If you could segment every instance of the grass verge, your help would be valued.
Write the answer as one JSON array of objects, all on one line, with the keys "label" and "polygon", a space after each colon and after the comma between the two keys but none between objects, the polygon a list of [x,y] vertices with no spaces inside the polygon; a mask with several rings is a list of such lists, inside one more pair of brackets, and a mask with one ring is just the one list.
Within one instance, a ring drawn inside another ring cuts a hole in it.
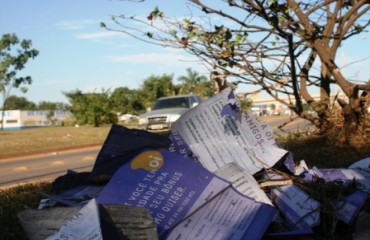
[{"label": "grass verge", "polygon": [[29,184],[11,188],[4,190],[0,190],[0,222],[1,230],[0,239],[5,240],[13,240],[15,239],[20,240],[24,240],[28,239],[24,232],[22,227],[19,222],[17,217],[17,213],[27,208],[37,208],[41,198],[40,192],[49,192],[51,187],[50,183],[39,183],[37,184]]},{"label": "grass verge", "polygon": [[13,155],[34,153],[47,150],[48,151],[55,151],[68,148],[72,148],[82,146],[86,146],[102,144],[106,138],[111,127],[111,125],[106,125],[108,126],[96,127],[84,126],[76,128],[77,127],[47,127],[30,129],[6,131],[0,131],[0,158],[2,158]]},{"label": "grass verge", "polygon": [[370,156],[370,146],[366,148],[361,149],[357,149],[349,146],[335,146],[327,143],[325,139],[315,136],[304,137],[292,135],[287,138],[278,140],[280,147],[292,153],[294,161],[298,164],[300,160],[305,160],[309,167],[315,166],[321,168],[348,168],[352,163]]},{"label": "grass verge", "polygon": [[[37,149],[40,150],[53,149],[63,147],[78,146],[84,144],[90,144],[94,143],[99,144],[103,143],[111,127],[107,127],[95,128],[82,127],[77,129],[73,128],[51,128],[39,129],[35,132],[26,130],[19,132],[14,132],[0,133],[1,141],[4,141],[2,136],[6,136],[7,141],[17,141],[19,145],[14,147],[12,151],[8,150],[8,154],[16,152],[22,149],[24,153],[31,152]],[[316,166],[320,168],[345,168],[354,162],[370,156],[370,148],[359,150],[348,147],[335,147],[326,143],[323,139],[314,137],[304,138],[300,136],[293,136],[278,141],[281,147],[291,152],[296,163],[303,159],[305,160],[309,167]],[[39,202],[42,198],[41,193],[50,193],[51,183],[39,183],[19,186],[0,191],[0,222],[1,230],[0,239],[18,239],[22,240],[27,238],[16,216],[17,213],[26,208],[37,208]],[[365,207],[368,212],[370,209],[369,202]],[[51,138],[42,144],[43,138]],[[65,138],[67,134],[71,135],[67,141]],[[1,151],[5,148],[0,143]],[[39,147],[31,147],[36,143]],[[18,139],[21,136],[28,139]],[[18,138],[16,133],[19,133]]]}]

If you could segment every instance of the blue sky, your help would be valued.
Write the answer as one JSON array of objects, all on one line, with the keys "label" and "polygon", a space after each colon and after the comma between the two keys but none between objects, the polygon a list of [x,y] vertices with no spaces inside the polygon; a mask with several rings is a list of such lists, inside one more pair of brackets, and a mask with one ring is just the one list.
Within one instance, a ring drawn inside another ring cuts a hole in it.
[{"label": "blue sky", "polygon": [[[192,58],[183,51],[178,51],[152,46],[123,35],[100,28],[99,23],[103,20],[108,26],[116,27],[111,20],[111,15],[132,14],[147,16],[156,5],[163,5],[167,7],[166,12],[174,12],[174,9],[185,9],[179,4],[167,6],[169,1],[152,1],[146,4],[140,4],[114,0],[36,0],[32,1],[26,0],[0,0],[0,34],[9,33],[15,33],[20,39],[31,39],[34,47],[41,52],[35,59],[28,62],[22,75],[30,75],[33,79],[33,83],[28,86],[29,91],[25,94],[15,91],[11,93],[22,96],[36,103],[40,101],[55,101],[69,102],[62,93],[79,89],[85,92],[94,91],[99,93],[103,89],[113,89],[117,87],[126,86],[130,88],[138,88],[146,78],[151,75],[174,74],[174,79],[186,74],[186,68],[191,67],[199,72],[208,76],[208,72],[198,64],[194,65],[185,60]],[[177,14],[182,14],[179,10],[175,10]]]},{"label": "blue sky", "polygon": [[[183,1],[154,0],[139,4],[125,1],[107,0],[0,0],[0,34],[15,33],[20,39],[31,39],[34,47],[40,51],[39,56],[27,64],[26,69],[20,74],[32,76],[33,82],[26,94],[14,90],[12,93],[37,103],[41,101],[68,102],[62,92],[67,92],[79,89],[85,92],[99,92],[103,89],[112,89],[123,86],[131,88],[138,88],[146,78],[151,75],[174,74],[174,79],[186,74],[186,69],[189,67],[208,77],[208,71],[200,65],[188,62],[193,58],[182,51],[157,47],[139,41],[124,35],[104,30],[98,25],[102,21],[111,27],[115,26],[111,19],[111,15],[130,14],[145,16],[157,5],[168,15],[181,17],[188,12]],[[346,48],[340,52],[343,65],[363,58],[370,57],[370,47],[365,43],[369,41],[369,34],[365,33],[358,41],[346,44]],[[344,71],[348,76],[362,80],[368,80],[370,76],[369,71],[370,59],[352,65]]]}]

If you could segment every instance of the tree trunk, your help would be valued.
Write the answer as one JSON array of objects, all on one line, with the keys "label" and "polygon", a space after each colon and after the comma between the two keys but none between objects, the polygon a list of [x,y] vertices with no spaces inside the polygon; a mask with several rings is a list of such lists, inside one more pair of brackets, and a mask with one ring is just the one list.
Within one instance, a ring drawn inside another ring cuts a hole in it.
[{"label": "tree trunk", "polygon": [[341,135],[340,139],[339,139],[341,143],[345,143],[357,148],[369,147],[370,143],[370,120],[369,115],[367,111],[368,99],[367,92],[363,91],[362,95],[358,98],[358,90],[354,88],[354,91],[349,99],[349,103],[346,103],[343,99],[338,99],[339,104],[342,108],[343,118],[343,126]]},{"label": "tree trunk", "polygon": [[345,142],[352,146],[356,148],[360,148],[369,147],[370,142],[370,138],[369,125],[368,121],[366,118],[366,114],[360,113],[351,108],[349,104],[344,107],[343,111],[344,117],[344,122],[343,126],[344,130]]}]

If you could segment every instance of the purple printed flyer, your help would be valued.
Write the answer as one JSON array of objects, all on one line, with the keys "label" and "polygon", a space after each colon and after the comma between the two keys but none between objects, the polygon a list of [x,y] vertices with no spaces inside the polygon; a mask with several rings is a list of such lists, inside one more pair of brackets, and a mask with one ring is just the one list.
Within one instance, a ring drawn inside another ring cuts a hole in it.
[{"label": "purple printed flyer", "polygon": [[[262,237],[270,223],[276,211],[273,207],[267,204],[257,202],[239,193],[226,181],[218,177],[193,160],[167,150],[145,151],[140,154],[117,170],[110,181],[101,192],[97,199],[97,203],[108,204],[121,204],[138,206],[148,209],[157,225],[158,234],[160,239],[170,239],[175,236],[180,239],[206,239],[207,232],[217,229],[217,235],[214,235],[213,240],[222,239],[243,239],[248,233],[254,240]],[[259,225],[258,230],[251,230],[256,223]],[[197,235],[201,238],[193,238]]]},{"label": "purple printed flyer", "polygon": [[158,227],[158,232],[160,236],[179,223],[187,216],[196,210],[229,186],[230,184],[206,170],[205,168],[191,160],[166,150],[159,151],[145,151],[123,166],[115,173],[110,181],[99,195],[97,199],[98,203],[107,204],[116,204],[135,205],[149,209]]}]

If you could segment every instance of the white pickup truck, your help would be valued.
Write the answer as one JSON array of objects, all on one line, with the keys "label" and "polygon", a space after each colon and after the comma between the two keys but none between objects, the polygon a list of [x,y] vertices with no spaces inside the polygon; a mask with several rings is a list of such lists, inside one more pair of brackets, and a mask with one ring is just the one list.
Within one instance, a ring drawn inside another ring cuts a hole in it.
[{"label": "white pickup truck", "polygon": [[177,120],[180,116],[193,107],[194,107],[201,103],[201,99],[200,96],[194,95],[176,95],[178,96],[165,97],[159,98],[154,105],[151,111],[145,113],[139,116],[139,129],[141,129],[156,133],[167,134],[171,132],[171,124]]}]

